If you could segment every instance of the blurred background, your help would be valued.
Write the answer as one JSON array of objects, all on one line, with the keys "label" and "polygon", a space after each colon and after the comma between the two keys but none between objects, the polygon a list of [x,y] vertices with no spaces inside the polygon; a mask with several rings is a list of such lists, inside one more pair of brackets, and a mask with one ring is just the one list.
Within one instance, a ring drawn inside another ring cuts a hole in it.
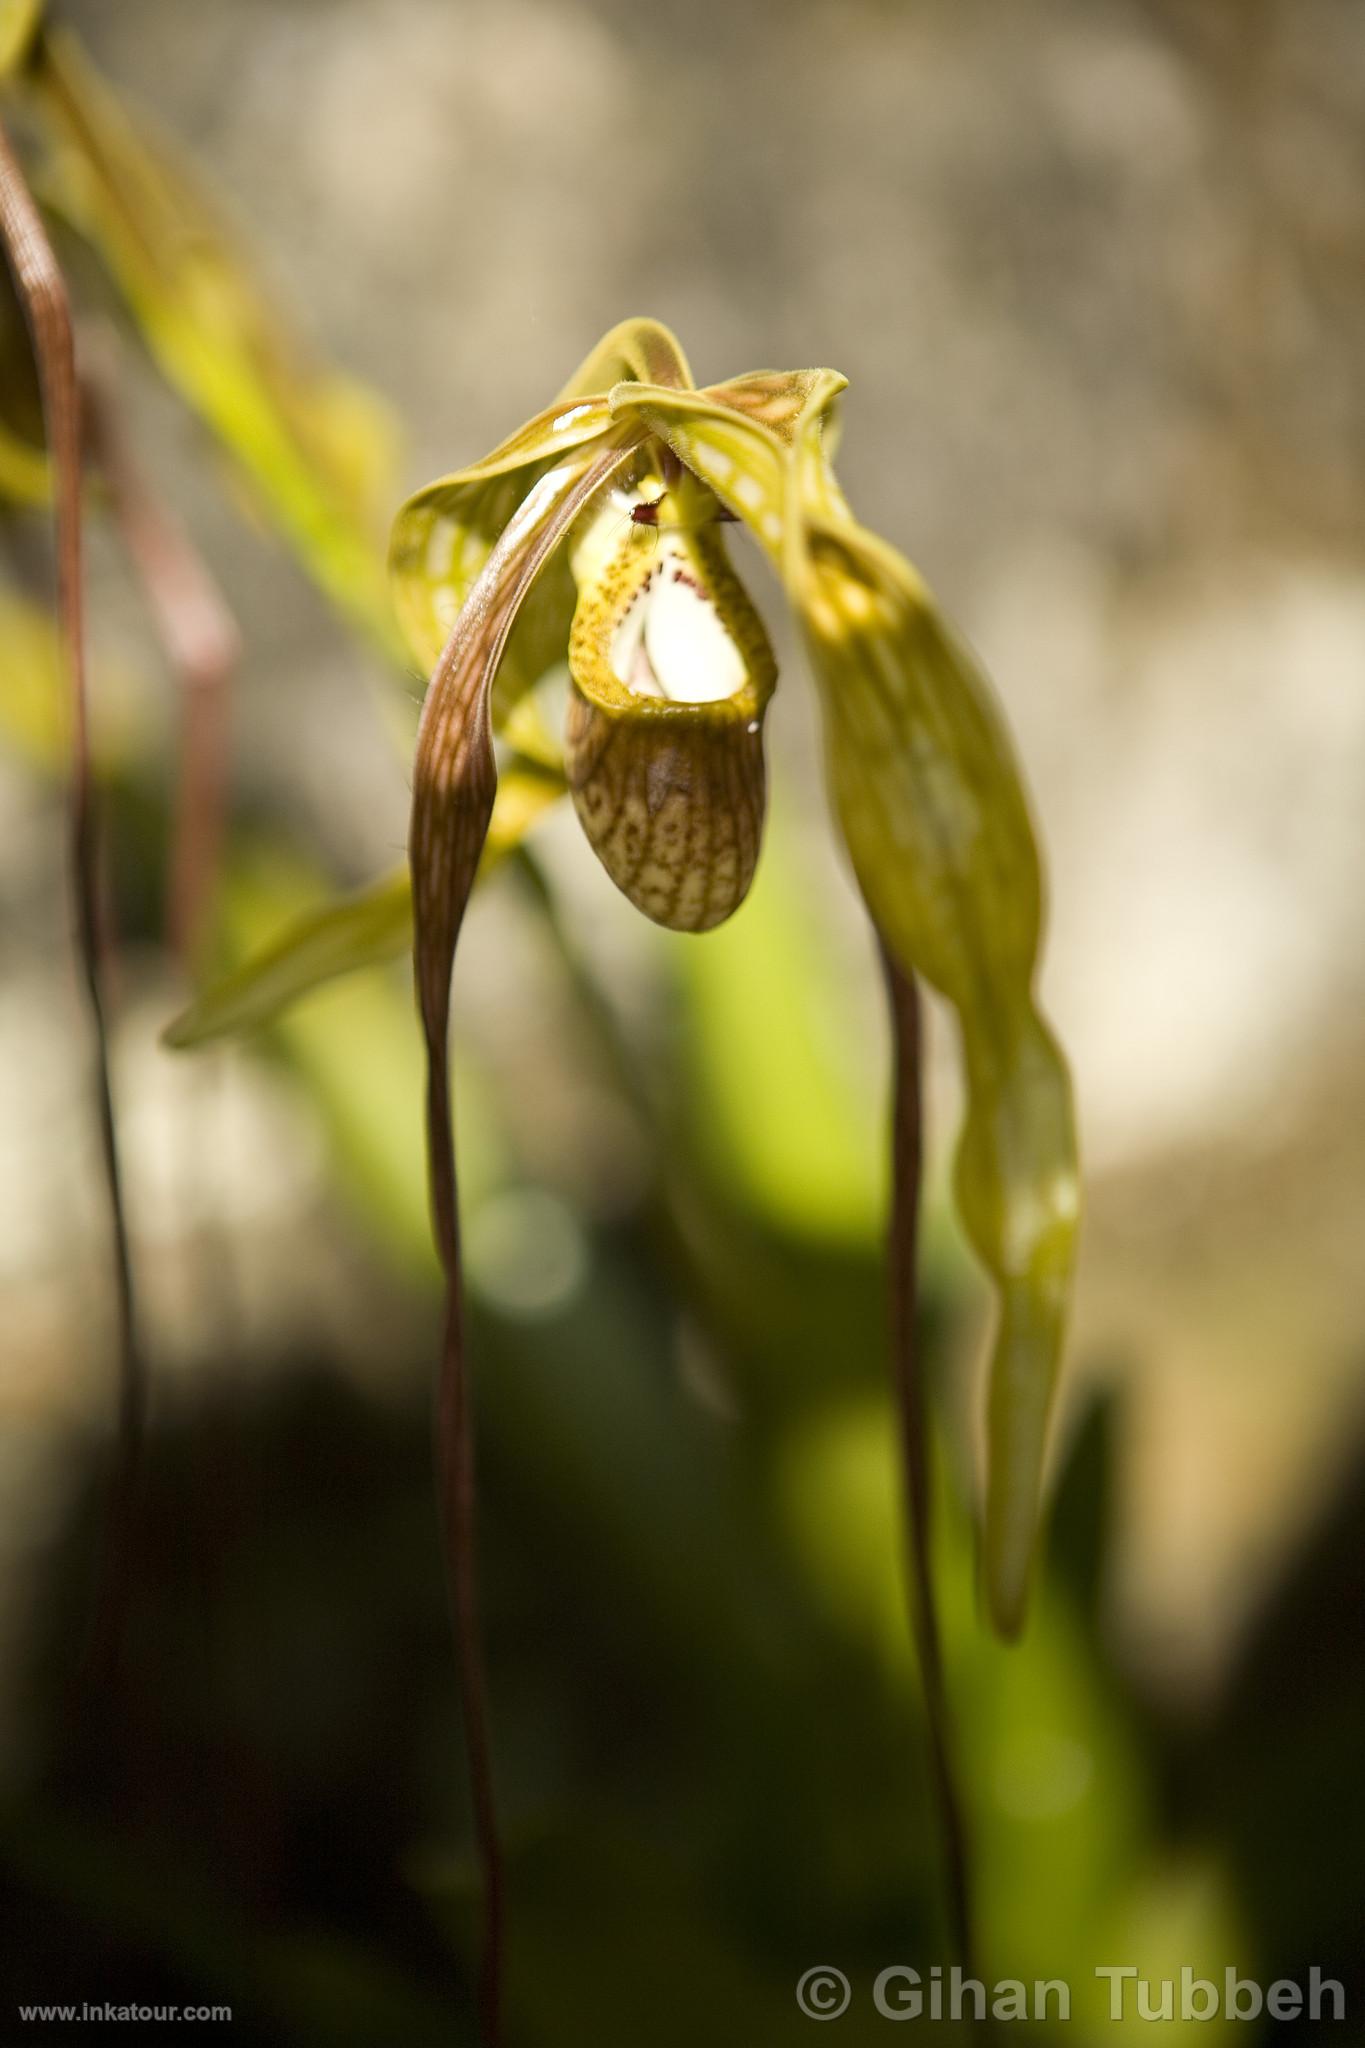
[{"label": "blurred background", "polygon": [[[856,511],[910,554],[988,663],[1019,741],[1047,851],[1052,911],[1043,990],[1078,1079],[1088,1207],[1048,1565],[1028,1639],[999,1650],[974,1611],[969,1537],[985,1296],[943,1201],[957,1103],[950,1033],[933,1018],[925,1320],[938,1401],[943,1592],[988,1974],[1076,1984],[1070,2042],[1108,2035],[1088,1980],[1096,1962],[1305,1980],[1315,1963],[1359,1997],[1361,1457],[1365,1402],[1365,919],[1365,11],[1353,0],[800,0],[748,8],[593,0],[61,0],[105,78],[195,165],[310,346],[378,393],[395,423],[389,509],[544,406],[603,330],[637,312],[674,326],[701,382],[748,368],[829,362],[849,376],[840,469]],[[478,896],[460,959],[457,1071],[486,1504],[483,1551],[499,1778],[512,1863],[513,2045],[802,2041],[795,1979],[828,1961],[855,1980],[841,2040],[882,2038],[866,1994],[881,1965],[946,1961],[914,1675],[902,1617],[880,1270],[885,1044],[874,955],[826,820],[811,690],[778,605],[768,605],[784,678],[770,726],[771,829],[750,903],[704,944],[645,926],[558,810]],[[169,666],[107,521],[92,526],[91,636],[117,955],[115,1078],[155,1395],[145,1514],[122,1678],[94,1702],[82,1677],[113,1397],[105,1240],[66,901],[62,786],[16,708],[43,679],[19,623],[47,590],[42,524],[5,515],[0,752],[0,1860],[15,1997],[227,2001],[251,2044],[472,2041],[473,1874],[430,1475],[429,1395],[439,1301],[426,1219],[419,1042],[404,963],[336,985],[242,1048],[175,1057],[157,1039],[188,993],[163,917],[180,714]],[[401,860],[416,691],[321,594],[72,247],[73,291],[116,366],[128,435],[218,578],[240,632],[215,959],[237,960],[299,912]]]}]

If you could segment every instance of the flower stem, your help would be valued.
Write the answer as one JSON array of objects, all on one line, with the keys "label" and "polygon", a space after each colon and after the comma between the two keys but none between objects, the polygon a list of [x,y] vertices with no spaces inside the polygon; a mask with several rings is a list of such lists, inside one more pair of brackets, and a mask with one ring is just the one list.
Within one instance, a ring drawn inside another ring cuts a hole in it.
[{"label": "flower stem", "polygon": [[522,601],[542,566],[587,503],[632,456],[636,434],[610,442],[559,477],[557,490],[532,523],[513,520],[501,536],[462,608],[431,679],[418,732],[409,849],[413,886],[415,984],[427,1055],[427,1139],[433,1231],[445,1276],[446,1302],[437,1402],[437,1462],[467,1756],[485,1908],[480,2000],[484,2048],[499,2048],[504,1933],[504,1872],[496,1822],[488,1706],[477,1598],[475,1458],[463,1311],[458,1199],[449,1060],[452,974],[458,938],[494,809],[497,781],[489,703],[492,682]]},{"label": "flower stem", "polygon": [[428,1115],[435,1209],[447,1279],[441,1361],[436,1398],[436,1447],[438,1482],[468,1774],[484,1914],[479,1983],[479,2005],[484,2048],[497,2048],[500,2041],[504,1932],[504,1870],[495,1799],[488,1694],[480,1617],[477,1557],[477,1493],[474,1434],[465,1335],[453,1149],[440,1142],[451,1130],[449,1071],[445,1062],[433,1062],[429,1070]]},{"label": "flower stem", "polygon": [[167,921],[170,950],[191,973],[200,964],[212,909],[224,829],[229,697],[241,650],[238,628],[217,583],[187,533],[162,502],[142,468],[120,410],[111,350],[87,365],[82,384],[86,449],[106,484],[114,520],[143,592],[181,699],[181,728]]},{"label": "flower stem", "polygon": [[139,1346],[130,1249],[109,1070],[104,966],[99,909],[98,845],[91,769],[85,655],[80,402],[70,308],[64,279],[18,162],[0,126],[0,244],[9,258],[30,331],[39,375],[46,435],[54,482],[58,630],[68,682],[71,723],[69,846],[77,947],[93,1038],[92,1081],[111,1234],[116,1297],[119,1386],[116,1473],[104,1586],[96,1617],[93,1662],[103,1671],[117,1655],[130,1581],[147,1403],[146,1374]]},{"label": "flower stem", "polygon": [[923,1158],[921,1005],[916,981],[882,948],[893,1030],[893,1182],[889,1242],[892,1366],[900,1441],[904,1504],[908,1609],[924,1694],[932,1783],[943,1859],[949,1927],[963,1973],[974,1974],[974,1948],[967,1834],[956,1778],[933,1579],[927,1400],[917,1335],[917,1238]]}]

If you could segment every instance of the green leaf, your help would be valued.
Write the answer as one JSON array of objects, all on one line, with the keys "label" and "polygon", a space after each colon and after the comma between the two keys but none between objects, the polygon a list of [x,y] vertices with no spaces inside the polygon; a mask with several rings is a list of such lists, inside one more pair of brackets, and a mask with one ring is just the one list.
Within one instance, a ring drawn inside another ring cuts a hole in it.
[{"label": "green leaf", "polygon": [[225,1037],[245,1034],[268,1025],[301,997],[339,977],[395,959],[407,950],[411,936],[411,887],[406,867],[358,895],[307,914],[289,926],[273,943],[197,1001],[166,1028],[162,1041],[173,1050],[192,1049]]},{"label": "green leaf", "polygon": [[66,770],[70,751],[70,708],[64,685],[61,651],[53,621],[46,611],[8,590],[0,589],[0,730],[8,746],[42,774],[58,779]]},{"label": "green leaf", "polygon": [[388,604],[382,537],[394,486],[396,436],[387,411],[367,389],[313,363],[267,301],[215,209],[169,150],[136,127],[69,33],[46,35],[35,56],[31,79],[54,144],[46,187],[52,202],[99,251],[162,371],[238,459],[269,513],[328,596],[392,659],[403,659]]},{"label": "green leaf", "polygon": [[31,506],[47,505],[51,498],[51,486],[46,455],[14,433],[0,420],[0,495],[14,503]]},{"label": "green leaf", "polygon": [[[743,916],[709,934],[706,944],[677,948],[673,968],[689,1023],[685,1041],[691,1066],[689,1133],[717,1184],[755,1209],[767,1225],[803,1238],[858,1246],[874,1242],[883,1193],[875,1138],[880,1107],[875,1079],[868,1071],[856,1007],[845,981],[830,975],[821,940],[833,940],[833,920],[821,916],[789,807],[775,802],[768,848]],[[773,1030],[773,991],[781,991],[782,1029]]]},{"label": "green leaf", "polygon": [[[306,913],[287,926],[279,936],[177,1017],[162,1034],[165,1045],[178,1050],[195,1048],[226,1037],[243,1035],[269,1025],[301,998],[335,979],[392,961],[410,950],[413,935],[411,878],[406,866],[357,895]],[[518,843],[538,816],[563,791],[562,779],[522,765],[503,774],[482,865],[485,874]]]},{"label": "green leaf", "polygon": [[812,372],[781,419],[764,419],[759,402],[732,402],[758,379],[687,395],[622,385],[611,396],[622,417],[642,417],[751,528],[778,568],[803,625],[822,697],[832,794],[853,865],[873,921],[902,968],[922,974],[957,1010],[967,1075],[968,1108],[955,1171],[958,1204],[969,1239],[996,1286],[999,1313],[990,1382],[983,1576],[991,1612],[1003,1634],[1021,1626],[1039,1515],[1048,1422],[1072,1280],[1079,1201],[1074,1124],[1068,1070],[1031,993],[1042,927],[1039,862],[1016,762],[990,688],[907,561],[851,517],[828,464],[825,441],[838,375]]}]

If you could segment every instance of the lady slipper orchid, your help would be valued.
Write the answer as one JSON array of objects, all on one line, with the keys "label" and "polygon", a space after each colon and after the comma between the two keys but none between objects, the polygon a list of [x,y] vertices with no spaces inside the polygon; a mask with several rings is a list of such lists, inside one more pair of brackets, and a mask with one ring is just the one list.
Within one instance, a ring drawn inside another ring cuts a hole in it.
[{"label": "lady slipper orchid", "polygon": [[[502,1891],[473,1566],[474,1468],[464,1337],[448,1053],[453,956],[477,872],[517,841],[548,800],[568,791],[589,842],[615,885],[653,921],[680,932],[705,933],[741,905],[755,871],[764,813],[763,721],[777,669],[763,626],[727,555],[724,526],[743,522],[772,566],[800,624],[821,698],[834,809],[884,958],[894,1031],[893,1334],[907,1486],[911,1593],[960,1951],[970,1944],[961,1826],[952,1779],[928,1554],[923,1399],[914,1352],[914,1258],[919,1166],[918,977],[957,1013],[968,1100],[954,1183],[965,1232],[993,1282],[999,1305],[989,1388],[981,1575],[991,1618],[1005,1636],[1021,1628],[1036,1538],[1047,1432],[1073,1268],[1079,1187],[1068,1071],[1032,996],[1043,910],[1039,863],[1018,771],[992,693],[909,563],[852,517],[831,468],[841,376],[830,370],[752,373],[698,390],[674,336],[652,320],[633,320],[610,332],[551,404],[479,463],[430,484],[399,511],[389,557],[401,628],[429,684],[417,740],[407,875],[305,922],[172,1026],[171,1043],[188,1044],[263,1021],[312,984],[412,945],[428,1066],[427,1133],[435,1233],[448,1282],[437,1432],[465,1723],[486,1904],[484,2030],[496,2037]],[[567,660],[571,689],[562,743],[545,731],[537,683]]]},{"label": "lady slipper orchid", "polygon": [[[776,669],[763,628],[725,553],[724,523],[743,521],[773,565],[802,627],[821,696],[834,807],[868,911],[893,969],[925,978],[956,1010],[969,1096],[955,1179],[965,1232],[997,1288],[999,1312],[990,1384],[982,1575],[991,1616],[1006,1635],[1021,1627],[1038,1516],[1045,1445],[1073,1264],[1079,1190],[1067,1068],[1032,996],[1043,908],[1039,864],[1017,767],[989,688],[906,560],[853,519],[830,467],[840,375],[828,370],[755,373],[697,390],[676,339],[657,323],[637,319],[609,333],[553,403],[481,462],[426,487],[399,512],[390,557],[401,621],[416,658],[432,676],[418,739],[410,845],[418,985],[432,1071],[434,1154],[445,1152],[446,1043],[454,947],[481,851],[500,802],[493,733],[515,746],[532,685],[567,653],[572,686],[564,754],[568,786],[588,838],[613,880],[651,919],[680,931],[705,931],[738,907],[753,873],[765,799],[761,725]],[[438,1226],[450,1264],[455,1246],[453,1173],[433,1159]],[[523,767],[508,784],[508,805],[524,803]]]}]

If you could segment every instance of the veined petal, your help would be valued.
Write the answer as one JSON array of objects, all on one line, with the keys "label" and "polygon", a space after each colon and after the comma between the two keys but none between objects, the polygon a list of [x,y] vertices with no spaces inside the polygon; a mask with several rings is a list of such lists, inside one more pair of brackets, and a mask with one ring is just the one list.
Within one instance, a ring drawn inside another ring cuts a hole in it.
[{"label": "veined petal", "polygon": [[[609,393],[613,413],[621,419],[639,417],[751,530],[785,580],[790,550],[796,544],[791,570],[799,574],[803,518],[817,510],[829,516],[847,516],[847,507],[828,462],[835,422],[834,401],[848,381],[836,370],[820,368],[787,372],[756,372],[702,390],[682,392],[624,382]],[[803,492],[795,488],[791,462],[797,445],[816,452]]]},{"label": "veined petal", "polygon": [[[197,1000],[166,1028],[162,1040],[170,1049],[186,1049],[263,1029],[306,995],[338,978],[392,961],[411,949],[413,928],[411,879],[407,864],[361,892],[298,917],[267,946]],[[564,792],[564,779],[521,764],[503,771],[477,875],[480,881],[517,846],[540,814]]]},{"label": "veined petal", "polygon": [[[411,651],[425,674],[434,669],[462,606],[502,530],[538,480],[571,453],[611,430],[615,420],[605,393],[622,378],[636,378],[668,389],[691,386],[690,372],[677,339],[662,324],[643,318],[620,323],[596,346],[553,403],[478,462],[434,481],[407,501],[394,524],[389,565],[400,624]],[[503,711],[563,653],[574,605],[574,591],[565,569],[550,565],[520,617],[501,665],[495,721],[501,727]]]},{"label": "veined petal", "polygon": [[[433,671],[460,611],[498,537],[540,478],[614,426],[608,403],[601,395],[578,404],[558,402],[531,420],[479,462],[441,478],[414,495],[401,508],[393,528],[389,557],[395,604],[405,638],[424,675]],[[551,619],[533,647],[528,639],[519,667],[531,682],[565,646],[573,602],[572,585],[560,581]]]},{"label": "veined petal", "polygon": [[804,626],[822,696],[833,797],[860,886],[882,938],[902,967],[922,973],[958,1012],[968,1084],[968,1111],[958,1155],[955,1189],[967,1234],[997,1287],[999,1314],[990,1381],[983,1575],[993,1619],[1007,1635],[1021,1626],[1037,1529],[1048,1421],[1072,1279],[1079,1200],[1074,1123],[1068,1070],[1031,994],[1041,931],[1041,880],[1030,820],[1013,752],[990,689],[908,561],[852,519],[830,467],[826,445],[839,378],[811,372],[796,409],[765,421],[749,380],[690,394],[619,386],[611,398],[619,415],[639,417],[748,524],[777,567]]},{"label": "veined petal", "polygon": [[575,397],[604,393],[623,380],[678,390],[692,388],[692,375],[680,343],[665,325],[647,317],[635,317],[618,324],[597,344],[560,392],[559,404]]},{"label": "veined petal", "polygon": [[418,735],[409,844],[413,887],[415,980],[427,1056],[426,1131],[433,1229],[446,1286],[437,1405],[437,1449],[442,1517],[456,1621],[459,1680],[486,1909],[484,1975],[486,2007],[497,2006],[501,1871],[480,1639],[475,1558],[475,1467],[465,1339],[458,1195],[448,1049],[452,972],[457,941],[493,807],[496,774],[489,707],[491,685],[521,603],[542,567],[586,504],[633,455],[635,442],[628,434],[623,445],[593,448],[543,477],[500,537],[451,634],[428,688]]},{"label": "veined petal", "polygon": [[763,371],[747,373],[726,382],[707,387],[697,396],[713,405],[732,411],[775,434],[786,446],[794,442],[802,420],[814,410],[825,410],[834,396],[846,388],[847,381],[839,372],[826,368],[789,371]]},{"label": "veined petal", "polygon": [[772,559],[781,561],[789,483],[785,443],[774,428],[702,391],[678,391],[626,381],[614,387],[609,395],[613,413],[621,420],[636,419],[671,446],[686,466],[738,517],[750,526]]},{"label": "veined petal", "polygon": [[586,504],[632,456],[636,439],[628,435],[622,444],[587,449],[543,477],[503,531],[461,613],[430,682],[418,735],[409,848],[413,885],[416,981],[429,1061],[428,1134],[436,1238],[448,1279],[449,1332],[448,1369],[457,1372],[460,1314],[457,1200],[447,1063],[450,986],[456,944],[493,810],[497,778],[488,697],[520,606],[542,567]]},{"label": "veined petal", "polygon": [[984,1562],[986,1590],[994,1619],[1005,1634],[1021,1626],[1038,1519],[1048,1420],[1072,1278],[1078,1208],[1075,1138],[1068,1071],[1031,995],[1040,934],[1041,888],[1034,842],[1013,756],[983,679],[942,621],[908,563],[850,521],[845,528],[812,527],[799,601],[823,697],[832,786],[855,872],[878,930],[901,963],[922,973],[957,1009],[968,1082],[968,1109],[957,1158],[956,1192],[967,1235],[999,1290],[999,1319],[990,1379]]}]

